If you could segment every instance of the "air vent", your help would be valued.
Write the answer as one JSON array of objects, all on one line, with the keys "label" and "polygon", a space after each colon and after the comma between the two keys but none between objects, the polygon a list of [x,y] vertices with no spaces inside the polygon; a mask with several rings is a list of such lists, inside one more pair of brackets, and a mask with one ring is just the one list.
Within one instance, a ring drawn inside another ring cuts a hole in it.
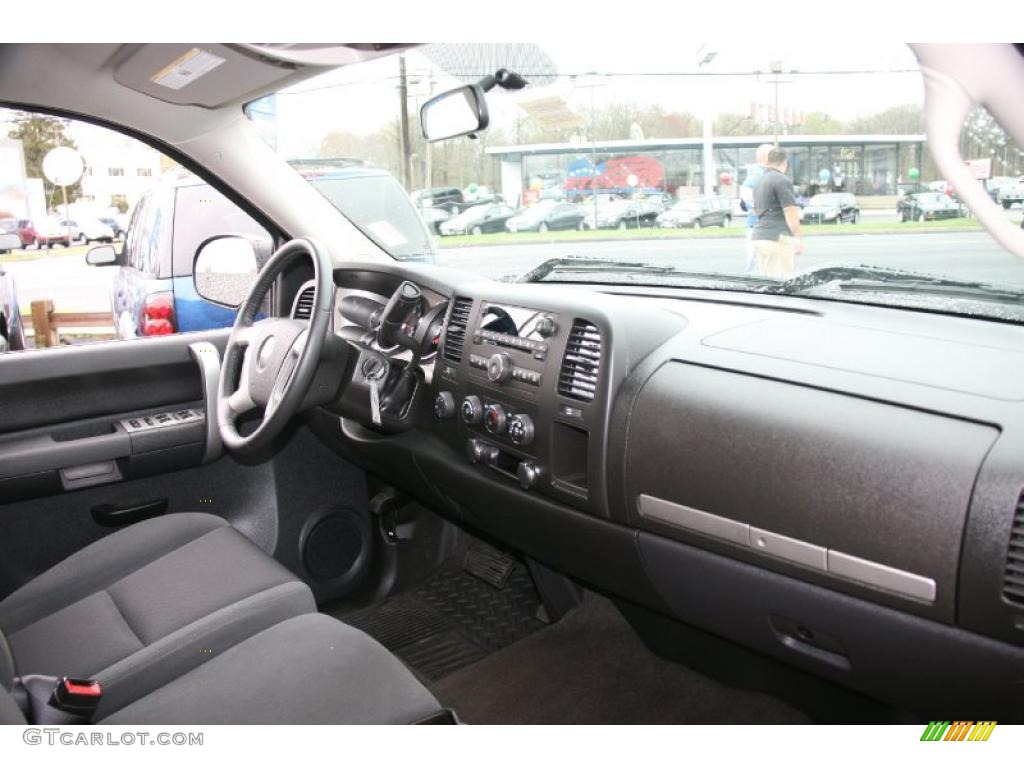
[{"label": "air vent", "polygon": [[311,317],[312,313],[315,295],[315,285],[310,283],[304,286],[300,291],[293,306],[291,315],[293,319],[307,320]]},{"label": "air vent", "polygon": [[591,323],[580,319],[575,319],[569,334],[560,372],[558,386],[559,394],[578,400],[589,402],[594,399],[598,381],[601,353],[601,335],[597,327]]},{"label": "air vent", "polygon": [[446,360],[456,363],[461,361],[464,343],[472,309],[472,299],[456,297],[453,302],[445,336],[443,356]]},{"label": "air vent", "polygon": [[1024,605],[1024,494],[1018,502],[1012,526],[1005,569],[1003,587],[1003,595],[1007,601],[1020,605]]}]

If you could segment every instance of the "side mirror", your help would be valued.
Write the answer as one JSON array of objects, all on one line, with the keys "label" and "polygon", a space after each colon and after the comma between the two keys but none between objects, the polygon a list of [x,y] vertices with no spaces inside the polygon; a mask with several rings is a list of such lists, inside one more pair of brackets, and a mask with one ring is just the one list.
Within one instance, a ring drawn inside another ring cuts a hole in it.
[{"label": "side mirror", "polygon": [[438,95],[424,103],[420,111],[420,122],[424,139],[430,143],[469,134],[474,134],[487,128],[490,121],[483,90],[479,85],[467,85]]},{"label": "side mirror", "polygon": [[23,244],[19,235],[12,233],[0,233],[0,253],[6,252],[22,248]]},{"label": "side mirror", "polygon": [[256,282],[260,269],[256,245],[247,238],[236,236],[217,236],[202,243],[196,253],[193,272],[194,285],[198,295],[208,301],[227,307],[236,308],[246,299]]},{"label": "side mirror", "polygon": [[118,255],[112,245],[102,245],[90,249],[86,255],[86,263],[93,266],[105,266],[117,264],[118,260]]}]

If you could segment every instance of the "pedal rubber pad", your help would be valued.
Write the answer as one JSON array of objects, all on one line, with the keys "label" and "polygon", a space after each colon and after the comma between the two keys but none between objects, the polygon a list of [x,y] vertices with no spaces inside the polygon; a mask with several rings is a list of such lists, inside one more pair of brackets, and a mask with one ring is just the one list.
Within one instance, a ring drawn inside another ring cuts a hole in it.
[{"label": "pedal rubber pad", "polygon": [[505,587],[516,564],[515,559],[491,547],[475,543],[467,550],[463,564],[463,569],[470,574],[499,590]]}]

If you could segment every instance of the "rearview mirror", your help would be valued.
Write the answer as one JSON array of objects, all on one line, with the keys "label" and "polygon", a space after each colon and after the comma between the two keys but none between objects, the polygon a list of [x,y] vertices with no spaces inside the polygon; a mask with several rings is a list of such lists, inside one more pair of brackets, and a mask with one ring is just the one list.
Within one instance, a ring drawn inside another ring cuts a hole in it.
[{"label": "rearview mirror", "polygon": [[474,134],[487,128],[489,121],[489,116],[483,91],[478,85],[467,85],[441,94],[424,103],[420,111],[420,122],[423,135],[426,141],[434,142],[469,134]]},{"label": "rearview mirror", "polygon": [[109,245],[102,245],[90,249],[86,255],[86,263],[95,266],[104,266],[116,264],[118,260],[118,255],[114,248]]},{"label": "rearview mirror", "polygon": [[234,308],[239,306],[249,294],[258,277],[259,269],[256,247],[248,238],[235,236],[218,236],[204,242],[196,252],[193,275],[196,292],[201,298],[220,305]]}]

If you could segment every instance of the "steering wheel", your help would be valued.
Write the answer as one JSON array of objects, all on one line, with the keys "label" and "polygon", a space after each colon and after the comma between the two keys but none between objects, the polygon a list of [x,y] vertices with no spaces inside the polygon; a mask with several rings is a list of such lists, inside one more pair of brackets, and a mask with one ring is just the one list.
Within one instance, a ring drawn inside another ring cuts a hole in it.
[{"label": "steering wheel", "polygon": [[[220,436],[225,447],[236,454],[251,454],[264,447],[279,434],[301,405],[313,382],[329,328],[334,295],[333,266],[327,251],[310,239],[294,239],[284,244],[268,260],[239,310],[225,349],[216,406]],[[273,317],[255,321],[262,301],[276,279],[291,265],[301,260],[311,260],[314,268],[314,299],[309,320]],[[262,422],[254,431],[243,436],[238,431],[236,424],[238,418],[258,408],[263,408]]]}]

